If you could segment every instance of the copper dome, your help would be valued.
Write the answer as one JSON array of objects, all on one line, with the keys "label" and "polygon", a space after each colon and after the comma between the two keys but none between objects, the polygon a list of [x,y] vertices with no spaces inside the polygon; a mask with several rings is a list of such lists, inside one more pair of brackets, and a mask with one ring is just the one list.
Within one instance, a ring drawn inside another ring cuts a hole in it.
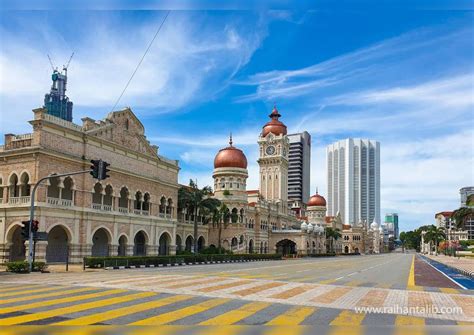
[{"label": "copper dome", "polygon": [[280,121],[277,119],[282,116],[281,115],[278,111],[275,105],[272,112],[269,116],[271,120],[263,126],[262,135],[264,138],[267,134],[271,133],[278,136],[279,135],[286,135],[287,133],[287,127]]},{"label": "copper dome", "polygon": [[308,200],[307,206],[326,206],[326,201],[324,197],[318,194],[318,191],[316,191],[316,194],[310,197],[309,202]]},{"label": "copper dome", "polygon": [[220,150],[215,157],[214,162],[214,168],[222,168],[229,167],[240,168],[247,169],[247,160],[245,154],[239,148],[233,147],[232,143],[232,135],[229,142],[229,147],[224,148]]}]

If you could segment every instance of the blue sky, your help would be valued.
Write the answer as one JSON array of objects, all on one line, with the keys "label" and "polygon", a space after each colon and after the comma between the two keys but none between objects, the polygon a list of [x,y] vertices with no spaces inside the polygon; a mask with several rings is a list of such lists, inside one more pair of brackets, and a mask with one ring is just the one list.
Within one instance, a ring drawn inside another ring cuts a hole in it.
[{"label": "blue sky", "polygon": [[[118,107],[130,106],[144,123],[148,139],[159,146],[160,154],[181,161],[180,182],[197,178],[200,185],[211,184],[212,165],[215,152],[227,144],[228,133],[233,132],[235,145],[243,149],[249,161],[249,189],[258,187],[257,136],[275,102],[290,132],[308,130],[313,138],[311,189],[326,193],[325,146],[334,141],[349,137],[363,137],[381,141],[382,212],[399,212],[402,231],[433,222],[435,212],[455,209],[459,203],[459,188],[474,184],[473,166],[474,140],[474,88],[473,13],[469,6],[433,7],[380,7],[365,1],[361,5],[336,8],[327,5],[319,7],[236,10],[219,10],[212,6],[193,6],[194,10],[173,10]],[[78,10],[1,10],[0,101],[1,134],[30,132],[31,109],[41,106],[44,94],[49,90],[51,69],[46,54],[58,65],[64,64],[74,50],[75,54],[69,69],[68,95],[74,103],[74,121],[80,123],[81,117],[103,118],[111,109],[165,14],[163,10],[91,10],[84,8]]]}]

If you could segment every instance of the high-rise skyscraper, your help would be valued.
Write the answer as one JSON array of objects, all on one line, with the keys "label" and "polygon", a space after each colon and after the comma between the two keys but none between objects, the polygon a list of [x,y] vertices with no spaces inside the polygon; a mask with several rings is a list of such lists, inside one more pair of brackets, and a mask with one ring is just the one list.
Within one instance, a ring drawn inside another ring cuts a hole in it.
[{"label": "high-rise skyscraper", "polygon": [[45,95],[44,103],[44,107],[47,109],[47,113],[52,115],[63,119],[72,122],[72,112],[73,104],[66,95],[67,77],[67,67],[64,67],[62,72],[59,72],[56,68],[53,72],[52,77],[53,82],[49,93]]},{"label": "high-rise skyscraper", "polygon": [[380,142],[366,139],[354,139],[350,138],[333,143],[327,147],[327,175],[328,197],[328,215],[335,215],[340,212],[343,222],[350,224],[356,224],[360,222],[364,222],[368,225],[375,220],[380,224]]},{"label": "high-rise skyscraper", "polygon": [[310,194],[310,174],[311,152],[311,135],[306,131],[303,132],[287,135],[290,142],[289,153],[288,189],[288,196],[289,200],[295,200],[306,203],[308,201]]},{"label": "high-rise skyscraper", "polygon": [[385,213],[385,217],[384,221],[385,225],[388,225],[392,227],[394,237],[397,239],[399,238],[399,233],[398,214],[396,213],[387,213],[386,215]]}]

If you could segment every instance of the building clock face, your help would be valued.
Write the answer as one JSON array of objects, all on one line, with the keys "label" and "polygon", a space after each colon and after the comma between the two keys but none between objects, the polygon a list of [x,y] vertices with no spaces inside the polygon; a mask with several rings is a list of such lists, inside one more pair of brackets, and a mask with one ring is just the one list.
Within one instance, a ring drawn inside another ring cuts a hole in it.
[{"label": "building clock face", "polygon": [[269,146],[267,146],[266,150],[266,154],[269,155],[273,155],[275,152],[275,147],[271,145]]}]

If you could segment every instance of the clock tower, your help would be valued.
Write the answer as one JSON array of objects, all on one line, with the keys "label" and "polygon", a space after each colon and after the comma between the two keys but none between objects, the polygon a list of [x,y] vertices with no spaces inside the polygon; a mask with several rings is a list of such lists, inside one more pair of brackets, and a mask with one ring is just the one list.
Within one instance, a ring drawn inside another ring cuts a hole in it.
[{"label": "clock tower", "polygon": [[259,157],[258,162],[260,169],[260,173],[259,190],[264,199],[270,202],[280,204],[282,212],[287,213],[288,189],[288,163],[289,141],[287,134],[287,128],[279,119],[281,115],[275,106],[272,112],[269,116],[271,120],[264,125],[258,140],[259,148]]}]

